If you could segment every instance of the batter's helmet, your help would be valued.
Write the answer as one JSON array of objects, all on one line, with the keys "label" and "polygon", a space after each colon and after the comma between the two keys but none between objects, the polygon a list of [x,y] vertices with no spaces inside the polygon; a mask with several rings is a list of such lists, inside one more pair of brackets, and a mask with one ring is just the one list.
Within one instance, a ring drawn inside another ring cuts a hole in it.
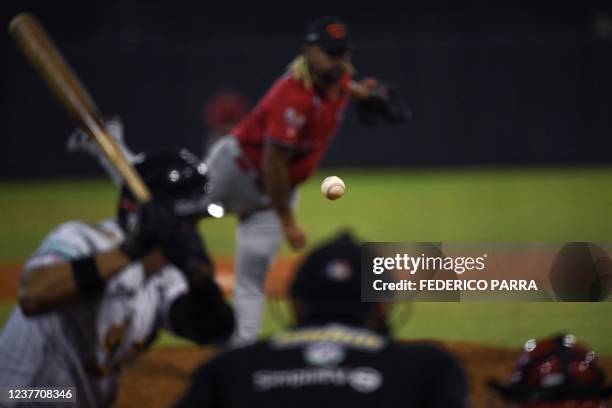
[{"label": "batter's helmet", "polygon": [[587,350],[584,346],[576,344],[574,335],[560,335],[553,338],[540,341],[532,340],[527,341],[523,350],[517,358],[515,369],[508,384],[503,385],[495,381],[490,381],[489,386],[496,391],[507,401],[514,403],[516,407],[603,407],[603,401],[611,396],[612,390],[610,386],[605,387],[605,372],[596,364],[594,352]]},{"label": "batter's helmet", "polygon": [[[143,154],[135,165],[136,169],[149,188],[155,200],[159,203],[168,206],[178,217],[191,218],[197,218],[209,215],[218,217],[223,215],[223,209],[210,201],[208,194],[213,187],[207,176],[207,166],[192,153],[185,148],[177,151]],[[121,191],[118,208],[118,218],[121,226],[127,233],[133,229],[137,220],[136,212],[138,208],[138,204],[129,190],[124,186]]]}]

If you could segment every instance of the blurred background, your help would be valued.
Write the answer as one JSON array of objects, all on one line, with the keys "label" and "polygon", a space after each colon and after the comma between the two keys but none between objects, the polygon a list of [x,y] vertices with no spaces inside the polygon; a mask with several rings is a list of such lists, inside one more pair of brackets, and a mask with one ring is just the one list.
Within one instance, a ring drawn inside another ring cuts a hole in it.
[{"label": "blurred background", "polygon": [[[490,1],[439,0],[398,2],[383,0],[358,5],[350,1],[269,2],[93,1],[1,1],[0,8],[0,141],[0,325],[13,306],[20,265],[52,227],[71,219],[93,221],[114,215],[117,191],[91,157],[66,153],[65,142],[74,126],[12,42],[5,30],[11,18],[21,11],[32,11],[47,29],[106,115],[119,114],[124,121],[126,142],[135,152],[185,146],[202,155],[206,145],[257,101],[300,50],[307,22],[322,15],[337,15],[349,22],[354,42],[353,60],[360,77],[372,76],[397,83],[415,118],[408,124],[370,129],[360,126],[352,107],[318,174],[301,188],[297,215],[308,231],[311,245],[346,227],[366,241],[547,242],[586,241],[611,242],[612,230],[612,1]],[[612,302],[600,303],[417,304],[407,308],[393,322],[394,334],[405,339],[432,339],[443,342],[467,364],[475,398],[483,398],[485,375],[509,373],[515,351],[528,338],[571,332],[603,355],[612,356]],[[203,221],[201,228],[230,294],[235,218]],[[285,248],[267,283],[270,296],[282,292],[296,255]],[[344,178],[348,194],[332,203],[320,195],[319,182],[332,173]],[[280,301],[267,310],[263,335],[281,330],[286,305]],[[184,345],[175,338],[163,336],[158,345]],[[612,357],[605,367],[612,373]]]},{"label": "blurred background", "polygon": [[[351,26],[354,42],[354,61],[360,76],[375,76],[398,83],[415,117],[408,126],[370,131],[361,127],[350,113],[341,133],[326,158],[327,165],[356,166],[415,166],[509,164],[561,164],[608,163],[612,123],[612,3],[603,1],[484,1],[442,0],[398,2],[383,0],[358,6],[348,1],[309,1],[293,6],[284,1],[274,0],[259,6],[251,2],[101,1],[28,1],[4,0],[0,6],[3,28],[15,14],[26,9],[37,14],[106,114],[119,113],[124,120],[129,143],[137,150],[154,145],[164,147],[182,144],[199,150],[203,134],[202,108],[208,98],[221,89],[237,90],[253,105],[300,49],[307,22],[323,14],[341,15]],[[79,176],[98,172],[91,160],[48,160],[48,156],[68,157],[59,141],[71,130],[72,125],[5,34],[0,41],[2,47],[0,113],[0,130],[4,143],[0,159],[0,177],[5,179],[62,175]],[[28,161],[14,151],[27,152]]]}]

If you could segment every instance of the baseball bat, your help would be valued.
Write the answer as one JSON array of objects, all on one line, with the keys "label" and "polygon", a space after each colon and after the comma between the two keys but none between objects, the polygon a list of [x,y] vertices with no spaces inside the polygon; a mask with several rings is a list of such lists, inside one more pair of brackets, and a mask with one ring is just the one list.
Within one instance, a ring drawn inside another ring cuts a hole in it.
[{"label": "baseball bat", "polygon": [[52,92],[62,105],[81,128],[92,137],[103,153],[122,176],[128,188],[139,202],[143,203],[151,200],[151,194],[148,188],[131,164],[126,160],[116,142],[108,133],[101,120],[99,110],[84,86],[67,63],[44,29],[35,17],[28,13],[21,13],[12,19],[9,26],[9,32],[30,63],[45,81]]}]

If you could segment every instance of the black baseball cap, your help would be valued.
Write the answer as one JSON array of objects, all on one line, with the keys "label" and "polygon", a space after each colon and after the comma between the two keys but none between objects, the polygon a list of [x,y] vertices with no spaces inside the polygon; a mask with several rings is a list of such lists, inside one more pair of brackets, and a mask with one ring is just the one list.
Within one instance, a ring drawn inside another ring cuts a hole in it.
[{"label": "black baseball cap", "polygon": [[347,302],[354,303],[359,303],[361,298],[361,280],[360,276],[361,258],[361,248],[351,234],[347,232],[342,232],[335,238],[312,251],[297,269],[291,288],[291,293],[294,298],[306,303],[326,303],[330,302],[337,303]]},{"label": "black baseball cap", "polygon": [[342,55],[350,50],[349,35],[347,24],[337,17],[326,16],[318,19],[311,23],[307,31],[305,38],[305,43],[310,44],[319,45],[326,53],[333,56]]}]

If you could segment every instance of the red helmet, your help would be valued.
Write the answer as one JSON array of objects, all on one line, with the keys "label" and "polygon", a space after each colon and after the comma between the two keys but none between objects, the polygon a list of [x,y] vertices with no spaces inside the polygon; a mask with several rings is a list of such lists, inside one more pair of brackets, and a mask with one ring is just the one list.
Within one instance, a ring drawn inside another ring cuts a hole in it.
[{"label": "red helmet", "polygon": [[208,127],[214,129],[229,126],[234,126],[245,116],[248,111],[248,103],[243,95],[235,91],[227,90],[219,91],[207,100],[202,111],[204,124]]},{"label": "red helmet", "polygon": [[605,372],[595,363],[595,353],[576,343],[574,335],[567,334],[544,340],[528,340],[518,357],[509,384],[504,385],[493,381],[489,383],[490,387],[498,392],[506,400],[513,403],[515,407],[551,408],[555,407],[592,408],[598,408],[605,407],[605,401],[612,393],[612,386],[605,387]]}]

